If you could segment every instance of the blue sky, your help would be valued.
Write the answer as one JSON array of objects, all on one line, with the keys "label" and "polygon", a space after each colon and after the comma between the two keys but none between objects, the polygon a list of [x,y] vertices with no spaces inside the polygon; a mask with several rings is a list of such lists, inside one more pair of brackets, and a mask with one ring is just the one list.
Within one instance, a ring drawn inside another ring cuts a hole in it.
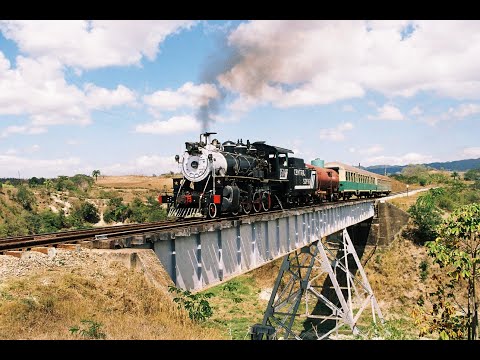
[{"label": "blue sky", "polygon": [[100,170],[104,175],[159,174],[176,169],[174,155],[182,152],[185,141],[197,140],[202,128],[217,132],[218,140],[265,140],[271,144],[289,148],[307,161],[317,158],[357,165],[399,165],[480,157],[479,129],[480,103],[480,21],[236,21],[0,21],[0,177],[53,177]]}]

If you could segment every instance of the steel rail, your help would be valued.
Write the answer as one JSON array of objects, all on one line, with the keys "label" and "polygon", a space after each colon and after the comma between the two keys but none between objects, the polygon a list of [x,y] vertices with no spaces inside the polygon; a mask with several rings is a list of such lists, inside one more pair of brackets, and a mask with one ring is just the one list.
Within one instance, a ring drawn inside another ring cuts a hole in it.
[{"label": "steel rail", "polygon": [[[232,216],[207,220],[205,219],[200,219],[167,220],[149,223],[118,225],[88,229],[29,235],[4,238],[0,238],[0,252],[11,250],[27,249],[39,246],[55,245],[65,243],[76,243],[82,241],[90,241],[115,238],[128,235],[135,235],[168,230],[178,229],[195,225],[200,225],[229,220],[240,220],[260,216],[267,214],[277,214],[286,211],[292,211],[306,209],[314,207],[357,202],[364,201],[381,199],[381,196],[376,198],[342,200],[335,202],[325,202],[318,204],[311,204],[304,206],[286,209],[272,210],[266,212],[262,211],[245,215]],[[388,194],[389,196],[407,193],[407,191]]]}]

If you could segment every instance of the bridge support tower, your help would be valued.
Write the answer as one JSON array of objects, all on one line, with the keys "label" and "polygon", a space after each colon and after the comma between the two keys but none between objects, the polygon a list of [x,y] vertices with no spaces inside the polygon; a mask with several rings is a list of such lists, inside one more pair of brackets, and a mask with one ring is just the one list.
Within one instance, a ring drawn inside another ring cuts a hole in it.
[{"label": "bridge support tower", "polygon": [[314,242],[285,256],[275,283],[262,323],[253,325],[251,329],[251,339],[255,340],[268,339],[322,339],[335,338],[339,331],[347,330],[355,335],[360,335],[360,330],[357,324],[360,317],[366,308],[371,308],[372,318],[376,324],[377,318],[383,323],[384,319],[366,275],[347,230],[342,231]]}]

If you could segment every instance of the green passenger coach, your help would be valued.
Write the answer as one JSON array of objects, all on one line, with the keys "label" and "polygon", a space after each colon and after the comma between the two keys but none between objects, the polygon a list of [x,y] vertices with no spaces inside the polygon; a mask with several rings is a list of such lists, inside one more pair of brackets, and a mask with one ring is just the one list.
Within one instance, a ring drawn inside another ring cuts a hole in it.
[{"label": "green passenger coach", "polygon": [[363,197],[367,198],[370,197],[378,197],[384,195],[388,195],[391,191],[391,181],[388,177],[377,174],[351,166],[338,162],[330,162],[325,163],[325,167],[337,171],[339,175],[339,196],[344,199],[348,199],[354,195],[358,198]]}]

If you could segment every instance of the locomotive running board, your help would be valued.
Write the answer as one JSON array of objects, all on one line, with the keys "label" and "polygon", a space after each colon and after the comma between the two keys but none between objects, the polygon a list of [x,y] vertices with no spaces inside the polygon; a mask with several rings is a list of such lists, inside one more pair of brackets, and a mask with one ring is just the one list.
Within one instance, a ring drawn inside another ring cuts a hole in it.
[{"label": "locomotive running board", "polygon": [[202,214],[200,209],[196,208],[181,208],[175,209],[177,208],[171,208],[167,216],[170,218],[170,217],[183,218],[203,218],[206,217]]}]

